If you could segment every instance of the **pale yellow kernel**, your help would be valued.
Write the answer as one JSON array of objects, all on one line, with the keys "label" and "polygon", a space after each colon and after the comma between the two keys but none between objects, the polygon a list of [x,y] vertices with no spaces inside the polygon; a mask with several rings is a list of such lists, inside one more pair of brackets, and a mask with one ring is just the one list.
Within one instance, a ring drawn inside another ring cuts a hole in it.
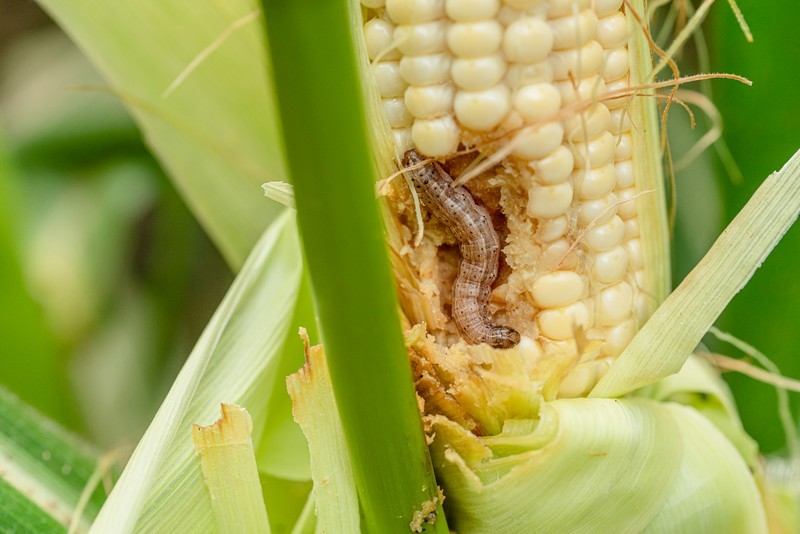
[{"label": "pale yellow kernel", "polygon": [[635,200],[635,194],[636,196],[635,188],[631,187],[632,188],[621,189],[618,193],[620,203],[618,207],[618,212],[621,218],[625,219],[629,219],[636,216],[637,212],[637,208]]},{"label": "pale yellow kernel", "polygon": [[612,192],[596,199],[583,201],[578,204],[578,225],[585,227],[591,224],[602,224],[608,221],[612,217],[617,214],[617,204],[618,200],[617,195]]},{"label": "pale yellow kernel", "polygon": [[397,24],[415,24],[427,22],[438,19],[443,17],[445,13],[445,4],[444,0],[386,0],[386,11],[390,18]]},{"label": "pale yellow kernel", "polygon": [[513,95],[512,101],[514,109],[520,113],[524,120],[531,122],[541,121],[550,117],[557,113],[560,109],[561,101],[560,93],[550,84],[546,83],[538,83],[524,86],[515,91]]},{"label": "pale yellow kernel", "polygon": [[606,93],[606,85],[604,80],[598,75],[593,75],[578,81],[577,86],[571,81],[554,82],[554,84],[562,95],[562,106],[566,106],[574,103],[577,101],[595,101]]},{"label": "pale yellow kernel", "polygon": [[456,21],[472,21],[489,20],[494,18],[500,8],[500,0],[446,0],[446,12],[449,17]]},{"label": "pale yellow kernel", "polygon": [[592,10],[588,9],[582,11],[576,15],[569,15],[548,21],[553,32],[553,49],[558,50],[581,47],[594,37],[598,21],[597,17]]},{"label": "pale yellow kernel", "polygon": [[644,322],[648,317],[650,313],[650,301],[651,297],[646,293],[642,291],[636,293],[634,300],[634,308],[636,316],[640,323]]},{"label": "pale yellow kernel", "polygon": [[612,355],[616,355],[622,352],[629,344],[636,332],[636,320],[632,318],[607,329],[605,337],[608,349]]},{"label": "pale yellow kernel", "polygon": [[635,270],[640,270],[643,266],[643,256],[641,246],[641,242],[639,238],[635,238],[625,241],[624,245],[628,253],[631,267]]},{"label": "pale yellow kernel", "polygon": [[397,43],[398,49],[406,55],[422,55],[438,53],[446,50],[447,23],[443,20],[436,20],[431,22],[418,24],[404,25],[397,26],[394,31],[394,39]]},{"label": "pale yellow kernel", "polygon": [[574,141],[584,141],[588,139],[592,139],[607,131],[610,124],[610,113],[606,107],[601,103],[596,103],[588,110],[580,114],[570,116],[565,119],[566,139]]},{"label": "pale yellow kernel", "polygon": [[400,129],[393,129],[392,131],[395,141],[395,146],[400,154],[404,153],[408,150],[414,147],[410,128],[404,128]]},{"label": "pale yellow kernel", "polygon": [[539,277],[533,283],[530,289],[530,292],[534,302],[539,308],[549,308],[562,307],[575,302],[582,297],[585,290],[585,286],[583,277],[573,271],[565,270],[552,272]]},{"label": "pale yellow kernel", "polygon": [[600,295],[599,303],[596,310],[597,324],[606,326],[610,326],[618,324],[630,317],[633,311],[633,290],[627,282],[623,281],[601,290]]},{"label": "pale yellow kernel", "polygon": [[376,9],[384,6],[385,4],[385,0],[361,0],[361,4],[365,7],[373,9]]},{"label": "pale yellow kernel", "polygon": [[512,88],[517,88],[521,86],[536,83],[549,83],[553,81],[553,73],[552,66],[547,60],[535,63],[513,63],[508,66],[506,77],[506,84]]},{"label": "pale yellow kernel", "polygon": [[634,186],[635,181],[633,163],[629,158],[628,160],[617,162],[615,165],[617,172],[617,189],[623,189]]},{"label": "pale yellow kernel", "polygon": [[626,47],[617,47],[604,52],[604,63],[602,71],[603,78],[607,81],[614,80],[626,75],[629,70],[629,55]]},{"label": "pale yellow kernel", "polygon": [[631,133],[626,133],[615,137],[617,140],[617,146],[614,158],[615,162],[620,162],[626,160],[631,159],[632,155]]},{"label": "pale yellow kernel", "polygon": [[456,151],[458,145],[460,134],[460,130],[453,117],[448,115],[448,116],[432,119],[418,119],[413,123],[411,134],[415,145],[422,154],[431,157],[440,157],[447,156]]},{"label": "pale yellow kernel", "polygon": [[504,3],[510,7],[516,10],[527,10],[535,7],[544,3],[544,0],[504,0]]},{"label": "pale yellow kernel", "polygon": [[529,164],[530,168],[534,171],[536,180],[544,184],[551,184],[560,183],[566,181],[572,173],[574,168],[574,158],[570,149],[566,146],[560,145],[550,154],[540,159],[533,161]]},{"label": "pale yellow kernel", "polygon": [[383,61],[372,64],[372,70],[380,95],[385,98],[392,97],[401,97],[408,85],[401,75],[400,72],[399,62],[395,61]]},{"label": "pale yellow kernel", "polygon": [[495,21],[496,20],[501,23],[504,27],[509,25],[516,20],[522,17],[523,13],[519,10],[509,5],[506,1],[502,6],[495,17]]},{"label": "pale yellow kernel", "polygon": [[606,84],[606,92],[610,93],[614,92],[621,91],[620,96],[604,101],[607,107],[611,110],[625,107],[629,103],[630,96],[625,94],[625,90],[629,87],[629,82],[627,76],[625,76],[616,80]]},{"label": "pale yellow kernel", "polygon": [[624,224],[621,218],[615,215],[606,223],[593,227],[587,231],[584,237],[584,243],[591,249],[596,252],[601,251],[607,251],[612,249],[620,244],[624,236]]},{"label": "pale yellow kernel", "polygon": [[573,187],[567,182],[564,183],[546,186],[538,186],[529,191],[529,196],[526,213],[531,217],[547,219],[554,218],[564,214],[569,209],[573,196]]},{"label": "pale yellow kernel", "polygon": [[399,70],[400,74],[407,83],[414,85],[428,85],[446,83],[450,78],[451,56],[445,53],[416,56],[404,56],[399,63]]},{"label": "pale yellow kernel", "polygon": [[510,108],[510,92],[505,85],[500,84],[482,91],[458,91],[455,97],[454,107],[456,116],[461,124],[467,128],[479,131],[487,131],[493,129],[503,120]]},{"label": "pale yellow kernel", "polygon": [[503,39],[503,50],[509,62],[529,63],[542,61],[550,52],[553,45],[553,33],[549,25],[541,19],[533,17],[525,17],[514,21],[507,27]]},{"label": "pale yellow kernel", "polygon": [[592,274],[593,278],[602,283],[613,283],[622,280],[626,275],[628,268],[628,254],[626,250],[623,246],[619,245],[610,250],[597,253],[594,257],[594,262],[592,268]]},{"label": "pale yellow kernel", "polygon": [[640,232],[637,218],[634,217],[629,219],[625,220],[625,239],[631,239],[640,236]]},{"label": "pale yellow kernel", "polygon": [[574,138],[571,147],[575,161],[576,166],[580,168],[605,166],[613,162],[613,159],[616,148],[616,140],[611,132],[605,131],[587,143],[579,137]]},{"label": "pale yellow kernel", "polygon": [[578,267],[580,260],[576,249],[572,248],[570,240],[562,238],[542,246],[542,254],[537,267],[542,271],[546,271],[558,269],[574,269]]},{"label": "pale yellow kernel", "polygon": [[413,121],[413,117],[409,112],[402,98],[389,98],[385,99],[382,99],[382,106],[388,120],[390,127],[395,128],[405,128],[410,127]]},{"label": "pale yellow kernel", "polygon": [[618,109],[610,110],[611,119],[609,129],[615,135],[621,132],[629,132],[631,128],[630,118],[629,114],[625,108],[620,108]]},{"label": "pale yellow kernel", "polygon": [[507,131],[515,130],[524,126],[524,121],[522,117],[516,110],[512,109],[506,116],[497,128]]},{"label": "pale yellow kernel", "polygon": [[551,339],[560,340],[570,339],[574,338],[576,333],[579,328],[585,329],[591,327],[589,310],[584,302],[577,302],[566,307],[562,308],[550,309],[542,311],[537,315],[537,320],[541,334]]},{"label": "pale yellow kernel", "polygon": [[392,60],[401,58],[399,52],[395,49],[388,51],[392,45],[394,26],[389,22],[380,18],[373,18],[364,25],[364,36],[367,52],[370,59],[373,59],[381,55],[383,60]]},{"label": "pale yellow kernel", "polygon": [[626,17],[623,13],[618,12],[599,19],[596,30],[596,39],[603,47],[607,49],[619,47],[627,45],[628,34]]},{"label": "pale yellow kernel", "polygon": [[471,59],[459,58],[454,59],[451,68],[451,74],[453,82],[462,89],[469,90],[482,90],[487,89],[495,85],[503,79],[506,69],[506,64],[501,55],[497,54],[492,56]]},{"label": "pale yellow kernel", "polygon": [[540,221],[535,235],[536,239],[543,243],[550,243],[560,239],[565,235],[569,229],[569,221],[566,215],[563,215],[547,220]]},{"label": "pale yellow kernel", "polygon": [[576,171],[573,175],[573,181],[579,198],[583,200],[590,200],[602,197],[613,191],[617,181],[616,170],[614,166],[610,164],[591,169],[581,169]]},{"label": "pale yellow kernel", "polygon": [[642,288],[645,286],[645,274],[643,269],[640,269],[635,271],[634,276],[634,280],[637,287]]},{"label": "pale yellow kernel", "polygon": [[560,122],[550,122],[539,126],[526,128],[516,135],[512,142],[513,146],[512,153],[516,156],[521,158],[530,160],[543,158],[554,151],[561,143],[563,139],[563,127]]},{"label": "pale yellow kernel", "polygon": [[410,86],[405,93],[404,104],[410,114],[417,118],[426,119],[430,119],[451,114],[453,109],[454,90],[448,83],[443,85],[423,86]]},{"label": "pale yellow kernel", "polygon": [[475,22],[461,22],[452,24],[447,32],[447,44],[452,53],[462,58],[474,58],[492,55],[498,51],[503,37],[503,28],[495,19]]},{"label": "pale yellow kernel", "polygon": [[549,7],[548,14],[551,18],[560,17],[572,14],[577,13],[586,8],[590,5],[591,0],[549,0]]},{"label": "pale yellow kernel", "polygon": [[580,79],[599,72],[603,66],[604,61],[603,48],[596,40],[591,40],[582,47],[552,52],[549,57],[550,61],[553,66],[554,79],[560,81],[574,79]]},{"label": "pale yellow kernel", "polygon": [[621,6],[622,6],[623,0],[593,0],[593,6],[595,11],[599,17],[604,17],[611,14],[619,11]]}]

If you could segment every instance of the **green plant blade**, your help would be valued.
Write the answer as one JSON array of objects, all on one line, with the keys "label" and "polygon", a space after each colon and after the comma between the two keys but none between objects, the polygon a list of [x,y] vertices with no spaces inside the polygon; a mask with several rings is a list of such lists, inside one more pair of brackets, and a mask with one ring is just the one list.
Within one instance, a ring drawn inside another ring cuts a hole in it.
[{"label": "green plant blade", "polygon": [[22,402],[6,390],[0,387],[0,532],[6,525],[15,524],[23,531],[46,531],[51,521],[62,530],[69,526],[76,511],[80,508],[80,516],[75,525],[85,531],[105,500],[105,492],[91,481],[100,479],[99,474],[111,479],[111,466],[104,470],[100,461],[100,454]]},{"label": "green plant blade", "polygon": [[275,122],[274,101],[264,78],[266,59],[256,3],[246,0],[204,2],[200,4],[171,0],[148,6],[134,0],[79,0],[67,3],[54,0],[40,0],[41,4],[80,46],[109,81],[112,90],[129,108],[152,148],[170,174],[185,199],[232,266],[239,267],[266,226],[280,211],[279,207],[266,205],[259,194],[260,183],[285,179],[284,165],[276,141],[279,135]]},{"label": "green plant blade", "polygon": [[293,212],[287,211],[265,232],[195,347],[109,498],[92,527],[92,532],[156,532],[201,531],[213,518],[208,495],[188,430],[192,423],[206,424],[217,419],[219,402],[225,401],[247,407],[254,419],[254,436],[260,436],[279,358],[293,313],[302,275],[302,263]]},{"label": "green plant blade", "polygon": [[[355,475],[366,532],[390,532],[408,528],[416,514],[439,501],[425,443],[401,332],[396,298],[374,188],[376,178],[364,107],[361,80],[362,65],[358,63],[354,36],[360,34],[360,6],[349,0],[326,2],[263,1],[273,74],[300,226],[332,382]],[[433,531],[447,532],[442,514],[433,523]]]},{"label": "green plant blade", "polygon": [[748,203],[721,235],[703,259],[656,311],[605,375],[590,393],[591,397],[611,397],[623,395],[678,371],[711,326],[734,296],[745,284],[797,218],[800,211],[800,152],[797,152],[780,170],[767,178]]}]

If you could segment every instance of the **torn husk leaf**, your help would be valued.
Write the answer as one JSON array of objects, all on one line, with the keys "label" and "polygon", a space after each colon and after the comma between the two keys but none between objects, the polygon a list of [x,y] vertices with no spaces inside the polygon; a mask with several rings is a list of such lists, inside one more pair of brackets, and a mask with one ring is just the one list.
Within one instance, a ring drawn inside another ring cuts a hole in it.
[{"label": "torn husk leaf", "polygon": [[211,504],[218,531],[223,533],[258,532],[270,533],[251,436],[253,425],[252,420],[247,410],[236,405],[222,403],[221,408],[221,418],[209,426],[192,425],[192,439],[196,450],[199,454],[205,482],[211,497]]},{"label": "torn husk leaf", "polygon": [[359,507],[354,478],[338,413],[323,348],[319,345],[310,348],[306,332],[302,328],[300,334],[305,343],[306,363],[301,370],[287,378],[287,388],[292,399],[294,416],[307,438],[311,454],[311,470],[314,483],[313,498],[317,519],[317,532],[337,533],[360,532]]}]

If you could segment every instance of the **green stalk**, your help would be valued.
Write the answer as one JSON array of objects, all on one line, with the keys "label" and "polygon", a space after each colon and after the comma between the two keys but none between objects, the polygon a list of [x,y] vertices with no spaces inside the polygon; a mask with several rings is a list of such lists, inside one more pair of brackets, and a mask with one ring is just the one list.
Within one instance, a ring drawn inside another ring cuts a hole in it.
[{"label": "green stalk", "polygon": [[[437,499],[437,490],[425,442],[400,327],[398,311],[374,188],[376,180],[354,47],[354,16],[348,1],[264,1],[263,7],[291,178],[296,192],[298,216],[334,390],[355,475],[365,526],[367,532],[407,532],[415,512]],[[438,517],[430,531],[449,532],[439,505]]]}]

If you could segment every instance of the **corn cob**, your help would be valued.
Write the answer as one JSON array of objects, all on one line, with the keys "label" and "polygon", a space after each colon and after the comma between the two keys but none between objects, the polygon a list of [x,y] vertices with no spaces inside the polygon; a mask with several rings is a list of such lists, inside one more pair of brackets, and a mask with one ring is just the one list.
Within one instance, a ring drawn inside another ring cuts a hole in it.
[{"label": "corn cob", "polygon": [[[603,98],[610,91],[623,92],[630,86],[628,40],[632,24],[619,0],[365,0],[364,38],[385,114],[392,131],[398,156],[411,149],[438,161],[455,177],[494,152],[506,156],[467,183],[467,188],[491,213],[502,240],[500,274],[491,294],[489,309],[493,322],[514,328],[525,337],[523,347],[529,354],[573,357],[581,352],[590,382],[564,385],[562,394],[583,394],[597,375],[620,353],[657,304],[661,291],[645,274],[645,257],[639,207],[647,189],[634,171],[634,144],[627,97]],[[456,273],[453,235],[433,218],[425,221],[425,238],[417,249],[408,246],[413,225],[411,195],[402,184],[390,194],[397,225],[405,228],[405,243],[399,247],[407,280],[400,283],[405,311],[412,323],[424,323],[442,345],[453,345],[459,338],[449,318],[453,304],[450,288]],[[656,230],[648,235],[663,235],[663,222],[653,218]],[[657,166],[649,180],[656,183],[661,178]]]}]

